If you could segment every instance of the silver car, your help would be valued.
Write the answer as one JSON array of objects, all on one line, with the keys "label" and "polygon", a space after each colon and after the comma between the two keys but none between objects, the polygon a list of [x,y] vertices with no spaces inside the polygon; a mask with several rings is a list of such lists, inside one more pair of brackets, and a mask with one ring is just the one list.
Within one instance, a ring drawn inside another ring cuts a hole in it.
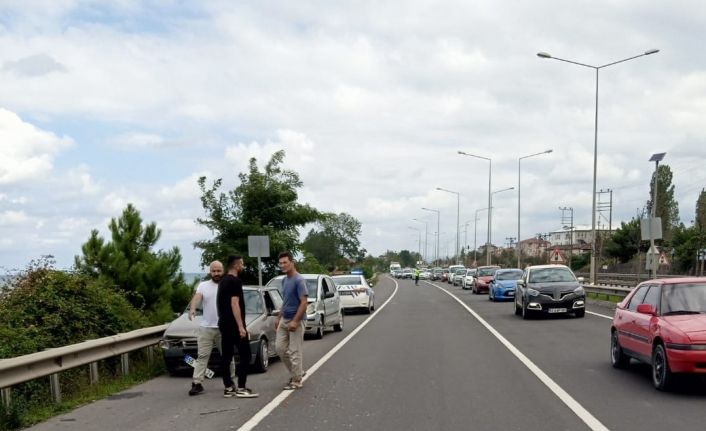
[{"label": "silver car", "polygon": [[[308,292],[308,302],[306,324],[306,334],[314,335],[315,338],[319,339],[323,338],[325,330],[330,329],[339,332],[343,330],[344,320],[340,297],[335,284],[330,276],[319,274],[300,274],[306,280]],[[281,291],[284,275],[280,275],[270,280],[267,284],[268,287],[275,287]]]},{"label": "silver car", "polygon": [[[249,360],[255,371],[264,372],[268,369],[269,359],[276,356],[275,345],[275,333],[274,326],[283,303],[280,292],[275,288],[247,286],[243,288],[245,300],[246,324],[250,339],[252,356]],[[192,321],[187,318],[190,310],[188,306],[178,318],[171,322],[165,331],[160,344],[163,350],[166,367],[170,375],[176,375],[192,369],[185,360],[188,355],[194,359],[198,357],[197,342],[197,333],[202,317],[202,309],[198,306],[196,316]],[[209,369],[216,371],[220,368],[220,349],[218,346],[212,353],[208,365]],[[240,360],[236,351],[236,361]]]}]

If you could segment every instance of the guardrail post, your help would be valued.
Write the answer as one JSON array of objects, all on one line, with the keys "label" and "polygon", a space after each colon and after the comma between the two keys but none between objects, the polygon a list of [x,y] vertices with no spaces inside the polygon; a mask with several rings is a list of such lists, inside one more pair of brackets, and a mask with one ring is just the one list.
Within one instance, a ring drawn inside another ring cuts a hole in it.
[{"label": "guardrail post", "polygon": [[153,366],[154,360],[154,350],[153,346],[148,346],[146,351],[148,364],[150,368]]},{"label": "guardrail post", "polygon": [[99,381],[99,376],[98,363],[94,362],[89,364],[89,380],[91,385],[96,385]]},{"label": "guardrail post", "polygon": [[53,401],[56,403],[61,403],[62,399],[61,392],[59,377],[59,373],[49,375],[50,385],[50,389]]},{"label": "guardrail post", "polygon": [[11,401],[11,388],[7,387],[9,388],[2,388],[0,391],[0,400],[5,407],[10,407]]},{"label": "guardrail post", "polygon": [[121,365],[122,375],[124,376],[129,374],[129,355],[128,353],[124,353],[120,355],[121,361]]}]

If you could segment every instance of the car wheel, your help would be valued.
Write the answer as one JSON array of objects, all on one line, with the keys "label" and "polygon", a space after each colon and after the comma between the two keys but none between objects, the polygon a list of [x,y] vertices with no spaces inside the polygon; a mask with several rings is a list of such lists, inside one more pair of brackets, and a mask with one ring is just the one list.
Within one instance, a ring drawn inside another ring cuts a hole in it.
[{"label": "car wheel", "polygon": [[619,343],[618,335],[618,331],[614,330],[611,336],[611,363],[614,368],[626,368],[629,364],[631,358],[625,355]]},{"label": "car wheel", "polygon": [[341,309],[340,315],[340,319],[339,323],[334,325],[333,328],[335,332],[342,332],[344,327],[344,317],[343,312]]},{"label": "car wheel", "polygon": [[488,298],[489,300],[494,302],[495,300],[494,296],[493,295],[493,290],[491,287],[488,292]]},{"label": "car wheel", "polygon": [[656,389],[664,391],[669,389],[673,382],[674,376],[670,369],[665,349],[661,343],[655,346],[652,355],[652,369],[653,383]]},{"label": "car wheel", "polygon": [[373,310],[374,312],[375,308],[375,307],[374,300],[371,306],[371,310]]},{"label": "car wheel", "polygon": [[320,324],[317,328],[317,330],[314,336],[317,339],[322,339],[324,335],[324,331],[325,323],[323,318],[320,319]]},{"label": "car wheel", "polygon": [[521,312],[523,320],[527,320],[530,318],[529,314],[529,310],[527,309],[527,305],[523,299]]},{"label": "car wheel", "polygon": [[173,377],[180,376],[180,374],[179,370],[175,367],[171,366],[167,366],[167,371],[169,375]]},{"label": "car wheel", "polygon": [[585,314],[585,309],[581,309],[574,311],[574,313],[575,317],[579,318],[583,318]]},{"label": "car wheel", "polygon": [[519,316],[521,313],[521,309],[518,305],[516,300],[514,300],[515,314]]},{"label": "car wheel", "polygon": [[255,366],[255,372],[263,373],[267,371],[269,365],[269,361],[268,344],[266,340],[262,339],[259,343],[258,347],[258,351],[256,355]]}]

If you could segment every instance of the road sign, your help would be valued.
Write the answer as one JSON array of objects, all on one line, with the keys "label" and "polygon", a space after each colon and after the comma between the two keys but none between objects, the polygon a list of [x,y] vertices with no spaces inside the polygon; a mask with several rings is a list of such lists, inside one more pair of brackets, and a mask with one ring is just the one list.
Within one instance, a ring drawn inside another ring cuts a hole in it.
[{"label": "road sign", "polygon": [[648,218],[640,219],[641,237],[643,241],[662,239],[662,221],[660,217],[653,218]]},{"label": "road sign", "polygon": [[660,254],[659,261],[659,265],[666,265],[666,266],[670,265],[670,263],[665,252],[663,252]]},{"label": "road sign", "polygon": [[556,248],[550,255],[549,259],[550,263],[557,264],[562,264],[566,262],[566,258],[564,256],[558,248]]},{"label": "road sign", "polygon": [[269,236],[248,236],[248,251],[249,257],[269,257],[270,253],[269,246]]}]

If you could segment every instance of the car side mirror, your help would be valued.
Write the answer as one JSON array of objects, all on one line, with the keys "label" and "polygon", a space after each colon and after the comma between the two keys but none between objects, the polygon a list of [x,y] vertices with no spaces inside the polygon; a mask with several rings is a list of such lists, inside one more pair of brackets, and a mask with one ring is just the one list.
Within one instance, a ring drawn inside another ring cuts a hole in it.
[{"label": "car side mirror", "polygon": [[656,310],[654,306],[650,304],[639,304],[636,311],[641,314],[645,314],[654,316],[655,314],[656,316]]},{"label": "car side mirror", "polygon": [[326,292],[324,295],[324,299],[327,299],[332,298],[336,295],[332,292]]},{"label": "car side mirror", "polygon": [[583,277],[578,277],[577,280],[579,283],[583,283],[585,282],[585,278]]}]

